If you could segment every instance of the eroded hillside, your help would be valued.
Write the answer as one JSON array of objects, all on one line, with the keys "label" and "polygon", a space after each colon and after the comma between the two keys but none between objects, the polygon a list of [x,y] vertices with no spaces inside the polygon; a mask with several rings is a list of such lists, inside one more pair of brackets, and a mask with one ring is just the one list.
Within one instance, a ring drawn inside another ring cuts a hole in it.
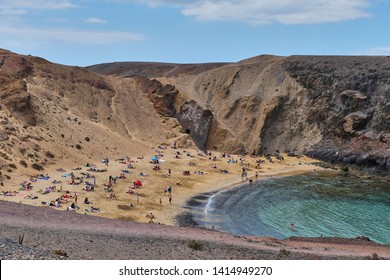
[{"label": "eroded hillside", "polygon": [[[386,57],[301,56],[279,57],[266,55],[256,57],[235,63],[214,65],[210,69],[198,66],[197,71],[187,71],[177,66],[161,71],[155,71],[148,77],[152,80],[170,86],[175,95],[166,95],[171,111],[170,116],[176,117],[183,127],[194,139],[200,148],[239,153],[273,153],[277,150],[304,153],[335,162],[342,162],[356,164],[363,167],[373,167],[378,170],[390,170],[390,91],[389,87],[390,69],[390,58]],[[121,75],[128,72],[133,76],[148,76],[144,68],[134,68],[134,64],[122,63],[116,73],[115,64],[110,65],[110,74]],[[173,68],[182,70],[175,74],[169,70]],[[89,69],[96,71],[99,67],[95,66]],[[155,77],[159,72],[161,77]]]},{"label": "eroded hillside", "polygon": [[176,122],[168,120],[157,113],[147,96],[140,92],[138,83],[132,79],[120,79],[99,75],[79,67],[71,67],[54,64],[43,59],[31,56],[22,56],[1,49],[0,57],[0,181],[9,179],[21,173],[41,171],[52,163],[62,164],[79,163],[99,160],[106,155],[116,156],[139,155],[171,138],[180,138],[180,130]]},{"label": "eroded hillside", "polygon": [[277,150],[303,153],[335,162],[351,163],[384,171],[390,170],[390,57],[350,57],[302,56],[280,57],[264,55],[233,63],[188,64],[148,63],[117,63],[98,65],[85,68],[58,65],[36,57],[19,55],[3,50],[0,53],[0,156],[1,176],[9,176],[19,168],[43,166],[56,162],[77,162],[100,158],[108,153],[119,155],[140,153],[161,143],[171,144],[175,139],[181,146],[190,146],[193,140],[199,148],[238,153],[273,153]]}]

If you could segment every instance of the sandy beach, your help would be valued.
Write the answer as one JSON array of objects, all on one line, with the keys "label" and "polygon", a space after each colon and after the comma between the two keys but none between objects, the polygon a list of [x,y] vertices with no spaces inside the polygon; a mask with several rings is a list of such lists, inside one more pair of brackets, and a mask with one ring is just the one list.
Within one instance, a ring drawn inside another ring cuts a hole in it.
[{"label": "sandy beach", "polygon": [[[88,171],[95,163],[87,167],[82,164],[78,166],[54,166],[41,175],[51,178],[35,179],[24,176],[16,177],[20,181],[2,186],[2,191],[16,192],[11,196],[1,196],[0,206],[1,216],[0,255],[2,259],[200,259],[355,259],[390,258],[389,246],[376,244],[366,240],[335,238],[296,238],[281,240],[270,237],[237,236],[208,229],[177,226],[179,222],[177,216],[183,212],[185,204],[193,197],[200,194],[230,188],[250,180],[259,180],[273,176],[282,176],[315,172],[333,172],[314,165],[315,161],[309,158],[284,156],[284,160],[279,162],[272,156],[272,162],[264,158],[230,156],[214,153],[206,156],[197,154],[194,150],[179,150],[169,148],[144,154],[143,160],[136,155],[123,163],[110,158],[108,165],[101,162],[96,163],[96,168],[108,170],[101,172]],[[83,184],[70,184],[72,180],[67,174],[74,172],[74,182],[80,181],[81,173],[91,173],[95,175],[96,185],[94,191],[85,191],[86,186],[85,181],[94,182],[92,178],[83,178]],[[126,178],[118,179],[113,184],[113,192],[108,192],[104,190],[110,176],[119,176],[123,172]],[[46,205],[63,195],[71,197],[62,199],[63,203],[57,208]],[[132,195],[126,192],[136,179],[141,181],[142,187],[132,189],[137,193]],[[159,162],[160,170],[153,170],[156,164],[151,163],[150,157],[159,153]],[[20,183],[31,179],[32,190],[20,190]],[[79,210],[71,211],[66,209],[74,202],[76,193]],[[54,185],[57,189],[43,195],[42,190]],[[164,193],[164,187],[172,186],[171,203],[168,192]],[[242,178],[242,166],[247,166],[247,178]],[[100,212],[89,212],[91,205],[100,208]],[[82,203],[87,196],[91,204]],[[24,240],[23,246],[19,243],[22,235]],[[52,183],[55,179],[62,182],[57,184]],[[115,193],[116,198],[106,198]],[[155,215],[153,219],[147,216],[151,213]],[[256,169],[256,161],[262,162]],[[134,168],[126,168],[130,162]],[[189,171],[189,175],[183,175],[183,171]],[[201,247],[194,250],[193,244]],[[141,171],[148,176],[140,176]]]},{"label": "sandy beach", "polygon": [[[202,154],[190,149],[177,149],[161,146],[162,149],[154,150],[148,154],[138,155],[128,155],[120,159],[108,157],[108,163],[96,162],[80,163],[79,165],[65,166],[55,165],[42,173],[36,172],[31,172],[31,176],[18,176],[13,182],[1,187],[1,191],[9,191],[11,196],[4,195],[0,196],[1,200],[17,202],[42,207],[49,207],[50,203],[54,204],[53,209],[69,211],[73,202],[78,206],[76,213],[147,223],[151,222],[169,225],[177,225],[176,216],[181,213],[186,202],[192,197],[199,194],[233,187],[251,180],[258,180],[275,176],[291,175],[322,171],[320,167],[313,165],[316,161],[306,157],[290,157],[282,154],[284,160],[277,160],[274,156],[270,160],[263,157],[257,157],[230,155],[218,153]],[[26,190],[22,189],[22,183],[31,185],[31,189]],[[247,176],[242,179],[242,169],[245,165]],[[95,184],[93,190],[87,191],[87,185]],[[100,209],[95,212],[91,212],[91,206]],[[133,185],[138,179],[143,186]],[[158,164],[152,162],[153,157],[158,158]],[[58,198],[61,198],[59,205],[55,205]],[[90,204],[83,203],[87,197]],[[110,176],[112,186],[110,191]]]}]

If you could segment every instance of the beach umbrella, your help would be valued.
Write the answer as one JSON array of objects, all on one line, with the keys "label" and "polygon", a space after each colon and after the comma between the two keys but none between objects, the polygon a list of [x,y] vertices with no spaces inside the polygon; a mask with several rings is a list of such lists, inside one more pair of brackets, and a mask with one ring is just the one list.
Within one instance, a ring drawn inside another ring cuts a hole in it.
[{"label": "beach umbrella", "polygon": [[157,161],[158,160],[157,155],[156,157],[155,155],[149,158],[153,161]]},{"label": "beach umbrella", "polygon": [[135,183],[136,186],[142,186],[142,184],[140,180],[136,180]]}]

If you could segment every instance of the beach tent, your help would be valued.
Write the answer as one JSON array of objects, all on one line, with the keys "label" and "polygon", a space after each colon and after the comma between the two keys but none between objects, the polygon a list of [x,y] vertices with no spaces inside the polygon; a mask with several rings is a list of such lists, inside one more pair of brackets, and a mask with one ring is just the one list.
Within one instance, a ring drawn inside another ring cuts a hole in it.
[{"label": "beach tent", "polygon": [[142,184],[140,180],[136,180],[135,183],[136,186],[142,186]]}]

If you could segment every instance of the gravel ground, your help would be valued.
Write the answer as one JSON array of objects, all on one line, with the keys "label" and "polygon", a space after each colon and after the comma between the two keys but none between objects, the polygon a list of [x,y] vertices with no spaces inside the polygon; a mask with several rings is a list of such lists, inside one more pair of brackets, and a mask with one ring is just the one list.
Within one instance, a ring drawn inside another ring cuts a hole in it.
[{"label": "gravel ground", "polygon": [[[236,236],[211,230],[189,227],[178,227],[153,224],[143,224],[77,214],[69,212],[0,201],[0,258],[4,260],[13,259],[36,259],[40,260],[51,259],[96,260],[100,259],[113,260],[133,259],[146,260],[169,259],[199,259],[349,259],[361,259],[372,258],[374,254],[380,258],[390,259],[390,246],[379,245],[363,239],[354,240],[346,239],[298,239],[278,240],[273,238]],[[23,242],[19,241],[23,236]]]},{"label": "gravel ground", "polygon": [[59,255],[47,250],[43,250],[35,248],[30,248],[19,244],[19,240],[18,242],[5,238],[0,238],[0,259],[3,260],[22,260],[20,259],[27,260],[57,260],[66,259],[66,257]]}]

